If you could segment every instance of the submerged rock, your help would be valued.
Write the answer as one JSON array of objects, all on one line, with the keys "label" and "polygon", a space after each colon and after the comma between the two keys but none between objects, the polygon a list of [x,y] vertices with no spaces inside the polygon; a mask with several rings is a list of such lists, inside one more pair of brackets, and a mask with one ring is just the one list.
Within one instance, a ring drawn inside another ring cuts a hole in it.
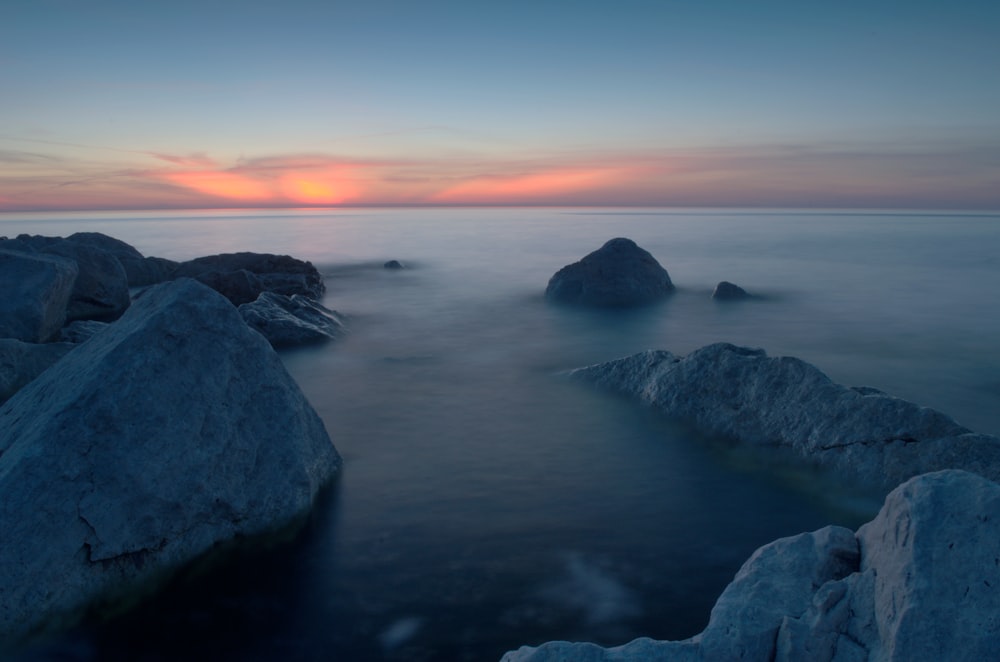
[{"label": "submerged rock", "polygon": [[995,542],[1000,539],[1000,485],[968,472],[949,470],[916,476],[890,493],[877,517],[854,533],[838,526],[775,541],[757,550],[740,570],[714,606],[707,629],[689,640],[675,642],[660,642],[645,638],[612,649],[584,643],[552,642],[507,653],[502,662],[552,662],[570,660],[629,662],[654,659],[666,662],[693,662],[697,660],[757,660],[835,662],[878,660],[905,660],[909,662],[962,661],[977,662],[994,657],[1000,646],[1000,564]]},{"label": "submerged rock", "polygon": [[572,371],[572,375],[636,397],[672,417],[692,423],[704,432],[753,445],[786,447],[806,461],[838,471],[841,476],[885,493],[909,477],[930,471],[949,468],[967,469],[995,480],[1000,479],[1000,438],[971,432],[944,414],[869,388],[852,389],[835,383],[817,368],[794,357],[768,357],[764,351],[721,343],[704,347],[682,358],[665,351],[647,351],[629,357]]},{"label": "submerged rock", "polygon": [[325,341],[338,338],[346,332],[346,326],[339,314],[304,296],[296,295],[289,297],[265,291],[256,301],[239,306],[239,311],[248,326],[261,334],[275,347],[287,347]]},{"label": "submerged rock", "polygon": [[56,337],[66,320],[66,312],[76,278],[79,270],[75,262],[55,256],[0,249],[0,337],[13,338],[32,343],[48,342]]},{"label": "submerged rock", "polygon": [[403,264],[397,260],[393,259],[388,261],[384,263],[383,268],[391,270],[397,270],[405,268]]},{"label": "submerged rock", "polygon": [[747,291],[737,285],[727,281],[720,281],[717,285],[712,295],[712,299],[723,301],[731,301],[748,299],[753,297]]},{"label": "submerged rock", "polygon": [[672,293],[675,289],[667,272],[650,253],[639,247],[631,239],[617,238],[609,241],[577,262],[564,267],[554,274],[548,283],[545,294],[548,299],[559,302],[597,306],[629,306],[650,303]]},{"label": "submerged rock", "polygon": [[58,237],[19,235],[16,239],[0,242],[0,249],[58,256],[75,262],[78,269],[71,296],[66,308],[66,319],[70,321],[80,319],[94,319],[110,321],[118,318],[130,305],[127,277],[121,263],[111,254],[100,248]]},{"label": "submerged rock", "polygon": [[235,537],[262,534],[290,524],[310,508],[317,493],[336,473],[340,460],[322,423],[265,339],[248,328],[234,307],[218,294],[191,279],[152,286],[121,319],[76,348],[0,407],[0,594],[0,641],[14,642],[37,631],[58,627],[79,617],[83,610],[155,584],[182,564]]},{"label": "submerged rock", "polygon": [[207,256],[181,263],[171,277],[196,277],[212,272],[221,273],[245,270],[254,274],[263,286],[263,291],[269,291],[288,296],[299,294],[319,301],[325,291],[322,276],[312,264],[286,255],[277,255],[246,252]]},{"label": "submerged rock", "polygon": [[37,344],[24,342],[10,338],[0,338],[0,405],[60,359],[75,346],[66,342]]}]

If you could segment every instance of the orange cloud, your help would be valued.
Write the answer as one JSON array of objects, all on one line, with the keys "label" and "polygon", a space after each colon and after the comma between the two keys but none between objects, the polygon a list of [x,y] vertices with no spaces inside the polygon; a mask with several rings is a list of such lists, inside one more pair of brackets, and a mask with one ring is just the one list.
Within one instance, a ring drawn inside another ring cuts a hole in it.
[{"label": "orange cloud", "polygon": [[607,186],[621,180],[622,174],[619,169],[597,168],[585,169],[560,169],[528,175],[516,176],[487,176],[477,177],[448,188],[431,196],[432,201],[448,202],[501,203],[516,200],[536,199],[563,195]]},{"label": "orange cloud", "polygon": [[163,178],[171,182],[204,194],[238,201],[259,202],[273,200],[275,196],[271,186],[265,181],[231,172],[203,170],[199,171],[167,172],[163,174]]}]

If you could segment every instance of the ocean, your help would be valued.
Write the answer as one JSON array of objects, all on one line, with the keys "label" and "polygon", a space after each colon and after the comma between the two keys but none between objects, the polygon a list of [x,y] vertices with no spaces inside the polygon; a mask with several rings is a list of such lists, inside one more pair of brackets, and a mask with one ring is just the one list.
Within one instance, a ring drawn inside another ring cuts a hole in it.
[{"label": "ocean", "polygon": [[[561,638],[618,645],[638,636],[683,639],[703,629],[715,599],[755,548],[776,538],[835,524],[855,527],[873,516],[879,501],[825,477],[707,437],[636,403],[568,380],[560,372],[652,348],[683,354],[719,340],[805,359],[842,384],[871,386],[944,412],[976,431],[1000,435],[1000,213],[654,209],[487,209],[475,208],[46,213],[0,214],[0,235],[102,232],[128,242],[145,254],[182,260],[212,253],[246,251],[285,253],[314,262],[328,284],[324,304],[348,317],[351,334],[330,344],[281,352],[284,362],[322,418],[344,461],[342,474],[297,540],[262,550],[247,550],[208,572],[187,572],[161,594],[101,625],[86,625],[26,653],[25,658],[163,660],[202,658],[254,660],[491,660],[520,645]],[[550,275],[619,235],[635,240],[666,267],[678,291],[664,303],[633,310],[591,310],[549,305],[542,295]],[[720,280],[735,282],[759,298],[720,304],[709,297]],[[394,258],[406,269],[383,269]]]}]

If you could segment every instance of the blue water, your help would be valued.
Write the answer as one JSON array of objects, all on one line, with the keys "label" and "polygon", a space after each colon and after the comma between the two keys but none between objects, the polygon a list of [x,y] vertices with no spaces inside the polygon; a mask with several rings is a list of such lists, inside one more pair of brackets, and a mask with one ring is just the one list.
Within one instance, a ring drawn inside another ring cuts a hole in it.
[{"label": "blue water", "polygon": [[[774,538],[837,523],[854,527],[870,517],[877,503],[830,480],[727,447],[628,401],[561,379],[559,371],[655,347],[683,354],[710,342],[727,341],[806,358],[841,383],[873,386],[946,412],[976,430],[1000,435],[1000,214],[672,210],[454,209],[144,213],[32,214],[0,216],[0,235],[101,231],[127,241],[144,253],[177,259],[241,250],[286,253],[314,261],[327,279],[326,305],[350,317],[351,335],[331,345],[282,353],[286,365],[322,417],[345,462],[343,475],[298,541],[272,549],[245,553],[210,573],[186,577],[151,602],[111,622],[69,633],[43,650],[73,659],[179,659],[194,655],[254,659],[489,660],[518,645],[553,639],[585,639],[613,645],[640,635],[679,639],[700,632],[717,595],[754,548]],[[631,237],[665,265],[679,291],[663,304],[633,311],[590,311],[546,305],[542,293],[550,274],[616,236]],[[719,280],[734,281],[762,299],[721,306],[709,297]],[[391,258],[408,265],[400,272],[381,268]]]}]

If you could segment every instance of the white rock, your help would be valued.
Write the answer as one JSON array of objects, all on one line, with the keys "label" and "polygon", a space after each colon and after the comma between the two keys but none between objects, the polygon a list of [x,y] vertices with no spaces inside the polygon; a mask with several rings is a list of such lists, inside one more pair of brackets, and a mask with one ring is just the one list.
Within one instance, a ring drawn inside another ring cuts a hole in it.
[{"label": "white rock", "polygon": [[239,305],[239,311],[248,326],[261,334],[275,347],[288,347],[337,339],[346,333],[346,326],[341,316],[335,311],[328,309],[311,299],[302,295],[287,296],[271,292],[262,292],[255,302]]},{"label": "white rock", "polygon": [[885,493],[908,478],[930,471],[954,467],[977,472],[993,480],[1000,479],[1000,438],[973,433],[940,412],[867,388],[849,388],[835,383],[814,366],[793,357],[769,358],[764,351],[721,343],[704,347],[682,358],[665,351],[648,351],[629,357],[572,371],[572,375],[638,398],[672,417],[690,422],[703,431],[757,446],[785,446],[810,462],[836,470],[843,477]]},{"label": "white rock", "polygon": [[954,469],[916,476],[890,493],[877,517],[854,533],[836,526],[770,543],[753,553],[717,602],[704,632],[683,642],[660,642],[644,638],[625,645],[607,649],[584,643],[552,642],[507,653],[503,662],[552,662],[566,660],[692,662],[696,660],[753,660],[785,662],[933,662],[941,660],[972,662],[996,659],[1000,638],[1000,485],[975,474]]}]

